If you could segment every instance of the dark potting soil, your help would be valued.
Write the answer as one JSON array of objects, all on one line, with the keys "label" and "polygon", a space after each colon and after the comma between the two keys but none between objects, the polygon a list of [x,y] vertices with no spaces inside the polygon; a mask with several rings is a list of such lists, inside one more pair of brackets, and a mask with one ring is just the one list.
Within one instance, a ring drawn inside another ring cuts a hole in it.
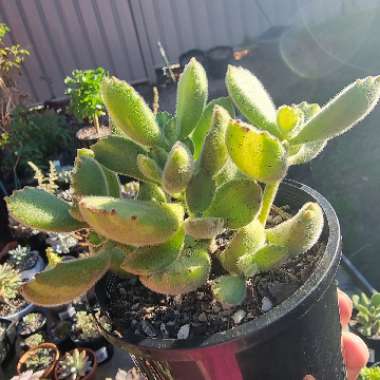
[{"label": "dark potting soil", "polygon": [[[323,253],[326,245],[321,241],[306,253],[290,259],[280,267],[268,272],[258,274],[253,278],[247,280],[247,297],[243,304],[235,307],[225,308],[218,302],[214,298],[211,291],[211,282],[213,278],[225,273],[219,264],[217,260],[213,260],[213,266],[209,282],[196,291],[180,296],[168,296],[155,293],[144,287],[136,278],[128,279],[119,279],[110,294],[110,303],[108,311],[116,329],[126,337],[140,337],[185,339],[195,337],[206,337],[255,319],[283,301],[302,285],[311,274]],[[217,251],[224,250],[232,236],[232,232],[226,232],[215,239],[214,247],[209,247],[214,256]],[[269,226],[278,224],[291,216],[283,209],[274,208],[268,221]]]}]

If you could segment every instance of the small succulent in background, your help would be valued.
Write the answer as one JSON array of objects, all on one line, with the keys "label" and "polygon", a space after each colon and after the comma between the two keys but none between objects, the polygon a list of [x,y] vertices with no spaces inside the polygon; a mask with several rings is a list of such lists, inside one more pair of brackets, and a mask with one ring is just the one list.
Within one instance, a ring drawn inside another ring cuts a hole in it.
[{"label": "small succulent in background", "polygon": [[23,372],[19,375],[17,375],[11,378],[10,380],[39,380],[41,379],[44,372],[44,370],[43,370],[36,372],[32,371],[34,370],[30,370]]},{"label": "small succulent in background", "polygon": [[23,246],[19,245],[14,249],[8,252],[9,257],[7,261],[9,264],[20,271],[29,269],[34,266],[38,259],[38,255],[35,250],[33,252],[29,246]]},{"label": "small succulent in background", "polygon": [[20,288],[22,284],[20,273],[16,270],[12,268],[9,264],[5,263],[0,265],[0,302],[7,303],[16,298],[19,293]]},{"label": "small succulent in background", "polygon": [[380,380],[380,367],[376,366],[375,367],[365,368],[362,369],[360,373],[359,380]]},{"label": "small succulent in background", "polygon": [[61,254],[66,254],[70,253],[70,250],[78,244],[78,241],[72,234],[68,233],[49,233],[46,242],[56,253]]},{"label": "small succulent in background", "polygon": [[[380,77],[370,77],[355,81],[324,106],[305,103],[276,107],[261,82],[245,68],[229,66],[226,77],[228,96],[208,101],[208,85],[205,69],[193,58],[186,67],[178,83],[176,113],[153,112],[138,93],[127,83],[116,78],[105,77],[100,87],[101,96],[113,124],[121,133],[100,140],[89,149],[79,149],[72,178],[73,203],[67,203],[40,189],[24,188],[6,199],[9,211],[17,219],[28,225],[45,231],[68,232],[86,228],[98,236],[100,242],[92,255],[75,261],[59,264],[53,269],[42,273],[22,288],[24,296],[35,304],[50,305],[66,303],[86,292],[109,270],[119,274],[125,272],[137,276],[144,286],[155,292],[174,296],[194,291],[209,281],[213,260],[219,260],[225,272],[212,281],[211,288],[217,301],[227,306],[240,304],[246,299],[246,284],[254,275],[274,269],[293,257],[304,254],[318,242],[324,226],[323,211],[317,203],[307,203],[291,217],[275,226],[269,226],[267,221],[280,185],[290,166],[308,162],[318,155],[331,139],[345,132],[364,118],[376,105],[380,96]],[[139,182],[138,192],[129,198],[120,192],[119,175],[130,177]],[[210,255],[209,245],[224,231],[231,237],[223,252]],[[235,119],[234,106],[244,115],[245,121]]]},{"label": "small succulent in background", "polygon": [[45,336],[41,333],[35,333],[24,339],[24,345],[28,347],[29,348],[33,348],[45,342],[46,340]]},{"label": "small succulent in background", "polygon": [[20,335],[28,335],[39,330],[41,328],[46,324],[47,320],[46,316],[44,314],[37,312],[31,312],[33,313],[29,313],[22,318],[18,326]]},{"label": "small succulent in background", "polygon": [[355,319],[357,323],[356,327],[359,332],[364,336],[369,337],[380,337],[380,293],[375,293],[369,298],[364,292],[359,295],[354,295],[352,298],[353,305],[356,312]]},{"label": "small succulent in background", "polygon": [[[78,311],[75,315],[74,320],[75,318],[74,331],[77,337],[81,340],[91,340],[95,339],[100,336],[100,333],[96,323],[92,315],[85,311]],[[107,319],[98,312],[97,318],[98,317],[103,327],[107,330],[111,331],[111,326]]]},{"label": "small succulent in background", "polygon": [[48,368],[53,363],[54,359],[54,352],[52,349],[46,348],[38,348],[32,357],[31,355],[25,362],[25,368],[28,370],[37,371]]},{"label": "small succulent in background", "polygon": [[57,374],[59,380],[79,380],[86,376],[92,369],[93,364],[91,360],[88,355],[86,350],[82,350],[74,349],[72,353],[66,353],[62,359],[58,363]]}]

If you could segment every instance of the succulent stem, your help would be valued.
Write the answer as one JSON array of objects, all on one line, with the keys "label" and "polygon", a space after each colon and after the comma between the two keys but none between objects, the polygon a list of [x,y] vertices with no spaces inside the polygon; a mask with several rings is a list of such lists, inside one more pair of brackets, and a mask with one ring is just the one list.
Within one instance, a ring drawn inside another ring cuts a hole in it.
[{"label": "succulent stem", "polygon": [[263,194],[262,202],[262,206],[259,214],[258,219],[264,227],[265,227],[267,219],[269,215],[271,208],[276,196],[281,181],[279,181],[274,183],[266,185]]},{"label": "succulent stem", "polygon": [[96,131],[97,134],[99,134],[100,129],[99,124],[99,120],[97,115],[95,113],[94,115],[94,124]]}]

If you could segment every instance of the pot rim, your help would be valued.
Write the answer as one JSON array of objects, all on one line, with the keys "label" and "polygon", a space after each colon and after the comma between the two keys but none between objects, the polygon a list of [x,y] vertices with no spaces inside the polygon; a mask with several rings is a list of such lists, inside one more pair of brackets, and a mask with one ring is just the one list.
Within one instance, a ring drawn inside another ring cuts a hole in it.
[{"label": "pot rim", "polygon": [[[80,348],[75,348],[78,349],[80,351],[86,351],[91,354],[93,362],[93,366],[91,371],[86,375],[79,380],[88,380],[92,378],[92,377],[95,373],[97,369],[98,365],[96,357],[96,353],[91,349],[83,347],[78,347]],[[58,359],[55,366],[54,371],[54,379],[57,380],[58,380],[57,372],[59,367],[59,359]],[[75,349],[73,349],[73,350],[68,351],[70,352],[71,355]]]},{"label": "pot rim", "polygon": [[16,369],[17,370],[17,374],[20,375],[21,373],[22,367],[26,360],[31,356],[37,351],[43,348],[47,348],[53,350],[54,350],[55,354],[54,359],[50,366],[44,370],[42,377],[48,377],[53,371],[56,364],[59,359],[60,355],[60,353],[56,345],[52,343],[46,342],[30,349],[23,354],[18,361]]},{"label": "pot rim", "polygon": [[[241,339],[245,340],[249,336],[250,340],[246,345],[252,345],[252,337],[258,343],[269,339],[288,325],[298,316],[306,313],[312,304],[322,296],[334,278],[339,265],[341,253],[341,238],[339,221],[335,211],[329,202],[320,193],[308,186],[290,179],[285,179],[279,189],[285,185],[288,189],[295,191],[299,190],[305,193],[322,207],[325,218],[325,227],[328,231],[328,235],[325,250],[315,269],[310,276],[293,294],[264,314],[253,320],[227,330],[219,332],[205,338],[195,338],[186,340],[151,338],[144,338],[137,342],[128,340],[120,334],[115,334],[107,332],[93,313],[95,319],[102,334],[112,342],[122,341],[138,349],[154,351],[169,351],[200,349],[206,349],[216,345],[233,344],[240,340],[239,346],[241,346]],[[105,277],[96,284],[95,289],[99,288],[104,282]]]}]

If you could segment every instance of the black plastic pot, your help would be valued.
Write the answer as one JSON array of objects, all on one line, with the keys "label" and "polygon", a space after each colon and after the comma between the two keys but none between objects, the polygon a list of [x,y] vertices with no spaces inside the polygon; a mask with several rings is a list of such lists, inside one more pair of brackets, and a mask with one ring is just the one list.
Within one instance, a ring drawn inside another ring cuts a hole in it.
[{"label": "black plastic pot", "polygon": [[6,330],[0,336],[0,366],[7,361],[7,359],[11,357],[14,350],[14,345],[16,337],[16,322],[8,321],[10,320],[0,319],[0,323],[3,325],[6,325]]},{"label": "black plastic pot", "polygon": [[[276,202],[277,205],[289,205],[294,213],[307,201],[317,201],[324,211],[326,221],[321,240],[326,241],[326,249],[315,270],[301,287],[283,302],[255,320],[203,339],[185,341],[158,339],[129,340],[101,329],[105,337],[114,345],[129,352],[135,363],[149,379],[204,380],[239,380],[243,379],[256,380],[302,380],[306,374],[312,374],[316,379],[337,380],[345,379],[345,370],[341,354],[341,331],[339,319],[335,277],[341,254],[341,237],[338,219],[331,205],[316,191],[304,185],[288,181],[281,186]],[[96,286],[98,301],[103,311],[107,312],[109,290],[116,283],[115,276],[108,274]]]},{"label": "black plastic pot", "polygon": [[179,56],[179,63],[181,67],[183,67],[189,62],[192,57],[196,58],[198,62],[200,62],[205,67],[207,63],[207,59],[205,54],[202,50],[198,49],[192,49],[184,53]]},{"label": "black plastic pot", "polygon": [[208,72],[213,78],[218,79],[225,77],[228,65],[233,59],[233,51],[232,47],[226,46],[217,46],[207,51],[206,55],[207,59],[207,64]]}]

